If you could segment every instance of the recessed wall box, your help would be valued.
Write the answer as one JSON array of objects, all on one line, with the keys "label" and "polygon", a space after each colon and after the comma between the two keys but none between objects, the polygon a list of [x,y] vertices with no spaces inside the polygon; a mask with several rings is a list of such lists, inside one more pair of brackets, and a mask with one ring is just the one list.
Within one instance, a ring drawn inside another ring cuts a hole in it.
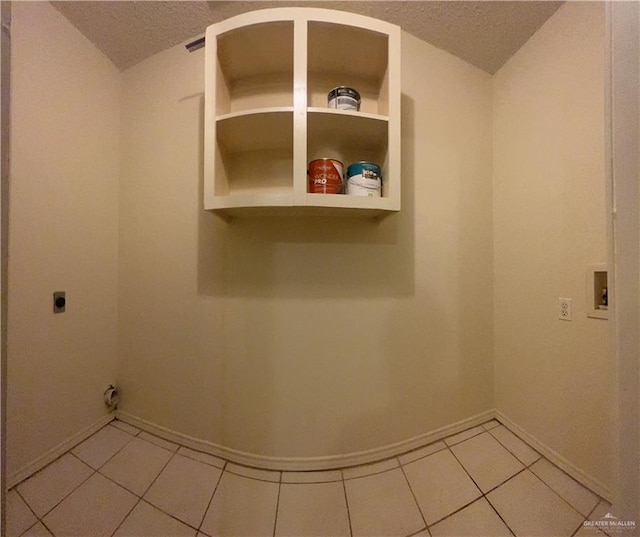
[{"label": "recessed wall box", "polygon": [[608,269],[606,264],[591,264],[587,265],[586,276],[586,307],[587,317],[601,319],[608,319],[609,311]]},{"label": "recessed wall box", "polygon": [[53,292],[53,313],[61,313],[65,311],[66,305],[66,293],[63,291]]}]

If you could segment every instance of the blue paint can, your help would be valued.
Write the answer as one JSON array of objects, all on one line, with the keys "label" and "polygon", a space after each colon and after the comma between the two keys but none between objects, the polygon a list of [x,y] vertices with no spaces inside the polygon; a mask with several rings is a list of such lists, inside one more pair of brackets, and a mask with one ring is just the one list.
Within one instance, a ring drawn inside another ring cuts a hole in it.
[{"label": "blue paint can", "polygon": [[382,185],[382,172],[380,166],[372,162],[363,161],[349,165],[347,169],[347,180],[346,193],[349,195],[372,197],[380,197]]}]

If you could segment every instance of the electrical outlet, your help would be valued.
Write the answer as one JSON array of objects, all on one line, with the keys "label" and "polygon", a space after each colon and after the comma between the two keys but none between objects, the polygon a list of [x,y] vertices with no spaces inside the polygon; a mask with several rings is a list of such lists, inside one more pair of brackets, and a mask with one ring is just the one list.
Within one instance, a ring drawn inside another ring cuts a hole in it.
[{"label": "electrical outlet", "polygon": [[572,320],[571,298],[565,298],[559,297],[559,312],[558,316],[560,320],[568,321]]}]

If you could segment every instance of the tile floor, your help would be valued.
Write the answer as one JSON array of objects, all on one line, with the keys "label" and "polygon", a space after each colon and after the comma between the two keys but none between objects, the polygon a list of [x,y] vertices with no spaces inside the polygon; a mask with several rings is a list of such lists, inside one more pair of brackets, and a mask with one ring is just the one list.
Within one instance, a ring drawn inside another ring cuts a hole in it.
[{"label": "tile floor", "polygon": [[583,527],[584,520],[599,520],[607,511],[609,505],[554,466],[498,422],[494,420],[409,453],[374,464],[325,472],[274,472],[243,467],[163,440],[120,421],[114,421],[36,474],[13,488],[8,495],[8,537],[63,536],[165,537],[264,536],[276,537],[339,536],[367,537],[380,536],[418,537],[437,536],[604,536],[594,529]]}]

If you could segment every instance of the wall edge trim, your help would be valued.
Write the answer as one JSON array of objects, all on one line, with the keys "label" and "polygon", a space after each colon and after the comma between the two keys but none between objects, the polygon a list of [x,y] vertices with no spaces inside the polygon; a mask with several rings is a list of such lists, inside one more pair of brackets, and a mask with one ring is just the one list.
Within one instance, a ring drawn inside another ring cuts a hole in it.
[{"label": "wall edge trim", "polygon": [[85,440],[106,425],[115,419],[115,412],[111,412],[78,432],[26,465],[7,476],[7,490],[20,483],[60,457],[81,442]]},{"label": "wall edge trim", "polygon": [[494,411],[494,417],[499,421],[508,429],[522,440],[529,445],[571,477],[590,490],[611,503],[613,497],[612,490],[600,481],[572,463],[567,459],[529,433],[501,411],[496,409]]},{"label": "wall edge trim", "polygon": [[395,443],[367,450],[337,455],[313,457],[281,457],[265,456],[233,449],[211,442],[193,437],[156,424],[124,411],[118,410],[115,418],[167,440],[178,443],[192,449],[203,452],[246,466],[268,470],[285,471],[318,471],[342,468],[375,462],[409,452],[491,420],[494,416],[494,410],[488,410],[435,430]]}]

